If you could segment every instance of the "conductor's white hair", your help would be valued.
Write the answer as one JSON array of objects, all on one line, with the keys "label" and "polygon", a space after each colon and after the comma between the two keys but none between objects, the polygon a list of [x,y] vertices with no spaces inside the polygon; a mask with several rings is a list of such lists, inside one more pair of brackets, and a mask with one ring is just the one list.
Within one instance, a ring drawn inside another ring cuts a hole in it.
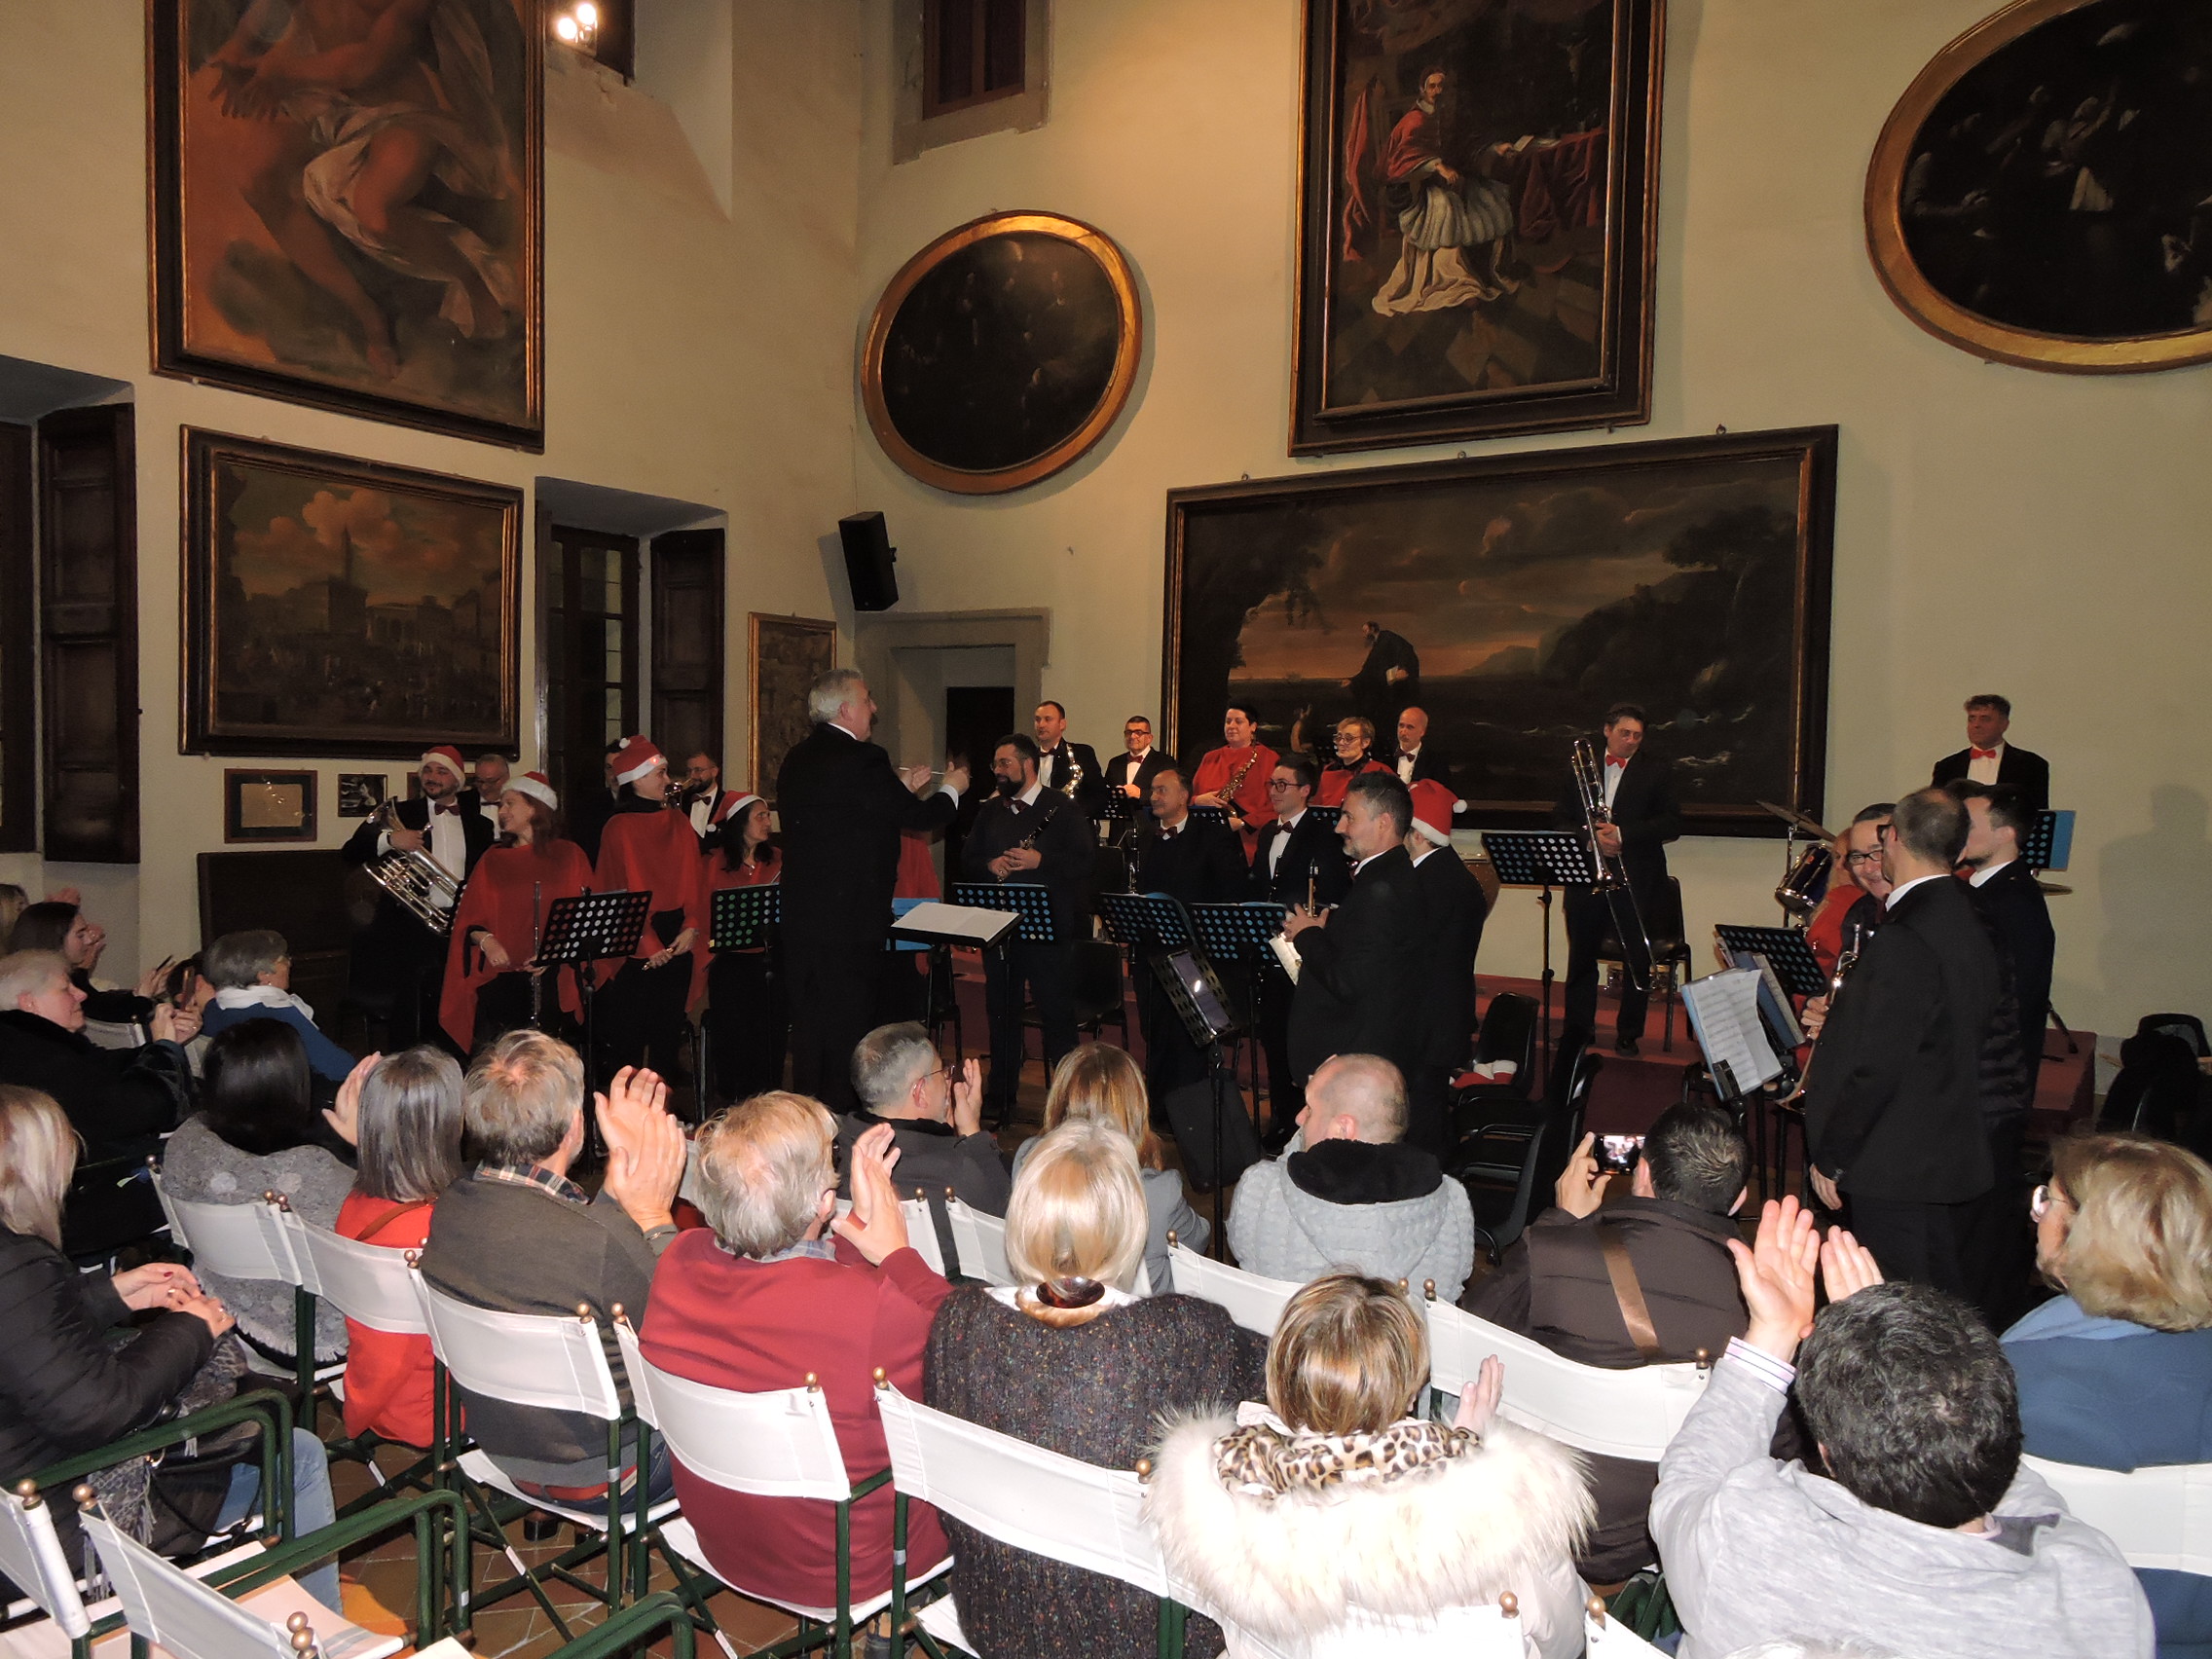
[{"label": "conductor's white hair", "polygon": [[817,724],[833,721],[846,704],[855,700],[856,693],[865,688],[865,678],[857,669],[837,668],[829,671],[815,681],[808,693],[808,711],[810,719]]}]

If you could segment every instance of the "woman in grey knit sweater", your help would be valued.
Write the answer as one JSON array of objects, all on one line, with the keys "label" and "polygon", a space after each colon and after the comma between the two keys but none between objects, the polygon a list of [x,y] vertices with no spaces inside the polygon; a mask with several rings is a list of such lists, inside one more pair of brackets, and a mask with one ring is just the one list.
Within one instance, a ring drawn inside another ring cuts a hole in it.
[{"label": "woman in grey knit sweater", "polygon": [[[355,1171],[339,1154],[348,1150],[315,1108],[308,1055],[298,1033],[275,1019],[253,1019],[223,1030],[210,1042],[201,1092],[202,1108],[169,1138],[161,1162],[165,1189],[172,1198],[219,1204],[261,1202],[266,1192],[279,1193],[305,1221],[329,1229],[352,1185]],[[197,1276],[235,1315],[240,1335],[270,1357],[290,1363],[297,1346],[293,1290],[281,1282],[234,1279],[200,1270]],[[344,1315],[326,1300],[316,1309],[315,1358],[333,1361],[346,1353],[347,1340]]]},{"label": "woman in grey knit sweater", "polygon": [[[1134,1151],[1126,1136],[1104,1124],[1075,1121],[1040,1137],[1016,1176],[1007,1216],[1006,1248],[1017,1288],[964,1286],[943,1303],[933,1328],[925,1361],[925,1400],[934,1407],[1057,1453],[1106,1467],[1130,1468],[1160,1441],[1163,1418],[1228,1407],[1260,1389],[1264,1379],[1265,1346],[1216,1306],[1175,1293],[1140,1300],[1127,1293],[1146,1246],[1147,1212]],[[954,1551],[953,1586],[964,1631],[981,1659],[1063,1655],[1070,1659],[1139,1659],[1156,1651],[1157,1604],[1132,1586],[987,1539],[947,1516],[943,1521]],[[1219,1629],[1194,1616],[1188,1630],[1189,1651],[1198,1659],[1221,1651]]]}]

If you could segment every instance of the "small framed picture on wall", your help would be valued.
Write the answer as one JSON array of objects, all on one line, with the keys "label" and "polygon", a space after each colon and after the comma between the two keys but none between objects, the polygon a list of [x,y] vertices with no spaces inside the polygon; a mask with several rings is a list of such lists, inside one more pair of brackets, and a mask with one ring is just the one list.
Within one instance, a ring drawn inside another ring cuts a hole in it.
[{"label": "small framed picture on wall", "polygon": [[357,819],[372,816],[387,797],[388,781],[387,774],[340,773],[338,779],[337,813],[341,818]]},{"label": "small framed picture on wall", "polygon": [[317,772],[311,770],[224,769],[224,836],[226,843],[313,842],[317,836]]}]

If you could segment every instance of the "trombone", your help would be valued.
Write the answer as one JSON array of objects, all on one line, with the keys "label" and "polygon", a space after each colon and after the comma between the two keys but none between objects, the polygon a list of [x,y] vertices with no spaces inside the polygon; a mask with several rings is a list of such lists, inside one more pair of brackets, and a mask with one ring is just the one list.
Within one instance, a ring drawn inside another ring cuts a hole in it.
[{"label": "trombone", "polygon": [[[1632,986],[1640,992],[1649,992],[1649,966],[1653,957],[1652,941],[1620,856],[1604,852],[1599,830],[1611,826],[1610,811],[1604,801],[1603,765],[1592,743],[1586,738],[1576,738],[1570,752],[1570,764],[1584,820],[1585,830],[1599,877],[1592,890],[1604,899],[1622,946],[1623,970]],[[1643,968],[1639,968],[1634,944],[1641,942]]]}]

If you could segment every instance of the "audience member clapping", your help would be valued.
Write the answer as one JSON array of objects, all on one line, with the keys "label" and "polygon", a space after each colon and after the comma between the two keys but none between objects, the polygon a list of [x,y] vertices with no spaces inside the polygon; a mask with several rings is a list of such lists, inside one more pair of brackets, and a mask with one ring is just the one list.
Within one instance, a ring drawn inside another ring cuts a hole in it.
[{"label": "audience member clapping", "polygon": [[877,1125],[891,1124],[898,1156],[898,1181],[902,1192],[940,1197],[948,1189],[970,1206],[994,1216],[1004,1215],[1010,1190],[1009,1173],[994,1137],[982,1128],[979,1063],[971,1059],[957,1070],[941,1060],[924,1025],[909,1022],[883,1026],[869,1032],[854,1051],[850,1072],[863,1106],[837,1120],[839,1145],[847,1149]]},{"label": "audience member clapping", "polygon": [[[357,1175],[332,1229],[346,1237],[394,1250],[418,1249],[427,1240],[433,1203],[461,1174],[462,1083],[460,1065],[444,1051],[421,1046],[387,1057],[373,1055],[358,1063],[339,1091],[337,1106],[328,1114],[335,1130],[357,1148]],[[371,1432],[413,1446],[428,1446],[433,1431],[433,1359],[428,1337],[377,1330],[349,1319],[344,1413],[346,1432],[352,1437]]]},{"label": "audience member clapping", "polygon": [[67,961],[71,980],[86,996],[85,1014],[90,1019],[117,1025],[144,1024],[155,1012],[154,1000],[170,965],[166,960],[144,973],[133,991],[93,978],[108,939],[103,929],[83,911],[73,888],[23,909],[8,933],[9,950],[47,950],[58,953]]},{"label": "audience member clapping", "polygon": [[[1058,1453],[1103,1466],[1129,1470],[1154,1442],[1161,1414],[1215,1409],[1259,1391],[1264,1361],[1258,1340],[1237,1329],[1221,1308],[1177,1294],[1137,1300],[1128,1293],[1145,1248],[1148,1219],[1135,1150],[1124,1134],[1102,1124],[1071,1121],[1041,1139],[1014,1184],[1007,1217],[1006,1250],[1016,1287],[961,1286],[945,1301],[929,1340],[925,1401],[937,1408]],[[1133,1587],[997,1542],[945,1518],[955,1559],[953,1578],[963,1630],[981,1659],[1064,1655],[1069,1659],[1137,1659],[1154,1651],[1158,1625],[1154,1600]],[[1219,1651],[1219,1631],[1194,1617],[1188,1637],[1195,1656]]]},{"label": "audience member clapping", "polygon": [[[1593,1155],[1594,1136],[1585,1135],[1556,1185],[1555,1205],[1528,1228],[1494,1272],[1470,1288],[1466,1309],[1582,1364],[1617,1369],[1718,1355],[1748,1322],[1727,1242],[1737,1236],[1732,1216],[1745,1200],[1749,1147],[1729,1115],[1714,1106],[1685,1103],[1662,1113],[1645,1137],[1625,1197],[1604,1203],[1615,1175],[1600,1170]],[[1577,1569],[1593,1584],[1617,1584],[1656,1559],[1646,1521],[1657,1469],[1650,1462],[1593,1456],[1591,1465],[1599,1519]],[[1641,1304],[1628,1309],[1613,1278],[1617,1260]],[[1632,1315],[1648,1329],[1631,1331]]]},{"label": "audience member clapping", "polygon": [[[619,1360],[609,1321],[618,1303],[634,1322],[645,1315],[656,1258],[677,1235],[671,1210],[685,1162],[682,1128],[665,1112],[666,1086],[650,1071],[623,1068],[595,1104],[608,1162],[596,1201],[568,1177],[585,1139],[585,1077],[577,1052],[556,1039],[527,1028],[509,1033],[483,1051],[463,1081],[463,1116],[468,1140],[482,1161],[470,1176],[455,1182],[437,1198],[420,1267],[428,1284],[461,1302],[503,1311],[571,1317],[586,1304],[601,1322],[618,1378]],[[583,1415],[517,1405],[461,1390],[471,1434],[520,1489],[579,1508],[605,1505],[608,1433],[603,1422]],[[657,1445],[648,1486],[655,1500],[672,1490],[663,1448]]]},{"label": "audience member clapping", "polygon": [[345,1081],[356,1062],[314,1024],[313,1008],[290,991],[290,948],[282,934],[259,928],[223,935],[207,947],[202,958],[202,977],[214,993],[203,1015],[203,1027],[210,1037],[230,1026],[252,1019],[274,1019],[291,1026],[303,1041],[314,1075],[336,1084]]},{"label": "audience member clapping", "polygon": [[[1148,1094],[1140,1065],[1123,1048],[1101,1043],[1082,1046],[1062,1059],[1051,1079],[1045,1109],[1046,1133],[1068,1120],[1101,1122],[1119,1129],[1135,1144],[1148,1214],[1148,1229],[1144,1260],[1149,1285],[1157,1291],[1169,1288],[1167,1239],[1171,1232],[1184,1246],[1202,1251],[1210,1239],[1210,1225],[1188,1204],[1180,1174],[1166,1168],[1161,1141],[1151,1128]],[[1031,1138],[1016,1149],[1013,1166],[1016,1177],[1039,1139]]]},{"label": "audience member clapping", "polygon": [[39,1090],[56,1100],[84,1144],[85,1159],[92,1162],[154,1148],[155,1138],[175,1126],[192,1098],[192,1072],[181,1045],[198,1032],[198,1017],[164,1005],[151,1015],[153,1042],[132,1051],[102,1051],[85,1036],[84,991],[72,982],[68,961],[52,950],[22,950],[0,958],[0,1080]]},{"label": "audience member clapping", "polygon": [[[1751,1319],[1747,1336],[1733,1340],[1663,1459],[1650,1523],[1683,1628],[1682,1659],[1709,1659],[1777,1637],[1871,1643],[1923,1659],[2010,1659],[2021,1654],[2102,1659],[2152,1654],[2153,1620],[2140,1589],[2113,1542],[2071,1517],[2058,1493],[2020,1463],[2021,1431],[2012,1372],[1989,1330],[1968,1305],[1924,1285],[1884,1284],[1870,1255],[1841,1230],[1822,1243],[1794,1198],[1764,1205],[1754,1248],[1731,1243]],[[1792,1385],[1825,1473],[1770,1458],[1767,1450]],[[1825,1278],[1830,1305],[1814,1319],[1816,1273]]]},{"label": "audience member clapping", "polygon": [[[751,1394],[797,1387],[814,1378],[823,1389],[849,1475],[857,1483],[887,1466],[888,1454],[871,1383],[877,1370],[912,1398],[923,1393],[923,1355],[932,1320],[952,1288],[909,1245],[893,1171],[903,1161],[890,1124],[875,1124],[850,1152],[854,1208],[834,1228],[836,1122],[822,1103],[782,1090],[755,1096],[712,1120],[697,1135],[696,1200],[711,1229],[684,1233],[661,1258],[642,1337],[645,1357],[665,1371],[720,1388]],[[836,1519],[827,1501],[750,1495],[713,1485],[677,1463],[677,1492],[709,1560],[748,1589],[805,1605],[831,1606],[837,1598]],[[853,1504],[850,1521],[851,1591],[856,1601],[889,1591],[892,1567],[894,1494],[887,1486]],[[942,1563],[948,1549],[935,1510],[910,1505],[906,1548],[910,1575]]]},{"label": "audience member clapping", "polygon": [[1535,1659],[1567,1659],[1582,1650],[1583,1587],[1571,1565],[1594,1511],[1573,1453],[1494,1417],[1503,1372],[1493,1358],[1461,1398],[1451,1425],[1415,1415],[1430,1366],[1425,1323],[1396,1286],[1346,1272],[1307,1284],[1286,1306],[1267,1356],[1267,1404],[1178,1423],[1163,1443],[1146,1502],[1171,1567],[1229,1621],[1232,1655],[1243,1631],[1314,1659],[1348,1659],[1377,1652],[1441,1659],[1469,1650],[1477,1612],[1514,1595],[1527,1651]]},{"label": "audience member clapping", "polygon": [[[2017,1377],[2025,1451],[2042,1458],[2110,1469],[2212,1462],[2212,1166],[2177,1146],[2134,1135],[2088,1135],[2057,1141],[2050,1179],[2034,1198],[2038,1266],[2059,1295],[2013,1324],[2002,1341]],[[2155,1618],[2161,1659],[2212,1654],[2212,1578],[2176,1571],[2139,1571]]]},{"label": "audience member clapping", "polygon": [[[277,1022],[257,1020],[230,1028],[210,1041],[201,1093],[201,1109],[169,1139],[162,1162],[165,1187],[170,1198],[216,1204],[258,1203],[274,1192],[308,1223],[332,1227],[354,1181],[350,1150],[314,1106],[307,1052],[295,1031]],[[273,1359],[291,1364],[296,1341],[295,1298],[291,1286],[276,1280],[242,1280],[207,1273],[203,1281],[236,1314],[243,1338]],[[346,1351],[346,1321],[326,1300],[316,1308],[315,1359],[332,1360]]]},{"label": "audience member clapping", "polygon": [[1228,1222],[1230,1245],[1242,1268],[1265,1276],[1303,1284],[1341,1267],[1391,1281],[1405,1279],[1417,1291],[1432,1280],[1439,1300],[1456,1301],[1473,1265],[1473,1218],[1466,1189],[1445,1176],[1434,1155],[1404,1143],[1408,1102],[1403,1079],[1395,1065],[1375,1055],[1344,1054],[1322,1063],[1308,1085],[1299,1136],[1282,1158],[1251,1165],[1236,1187]]}]

